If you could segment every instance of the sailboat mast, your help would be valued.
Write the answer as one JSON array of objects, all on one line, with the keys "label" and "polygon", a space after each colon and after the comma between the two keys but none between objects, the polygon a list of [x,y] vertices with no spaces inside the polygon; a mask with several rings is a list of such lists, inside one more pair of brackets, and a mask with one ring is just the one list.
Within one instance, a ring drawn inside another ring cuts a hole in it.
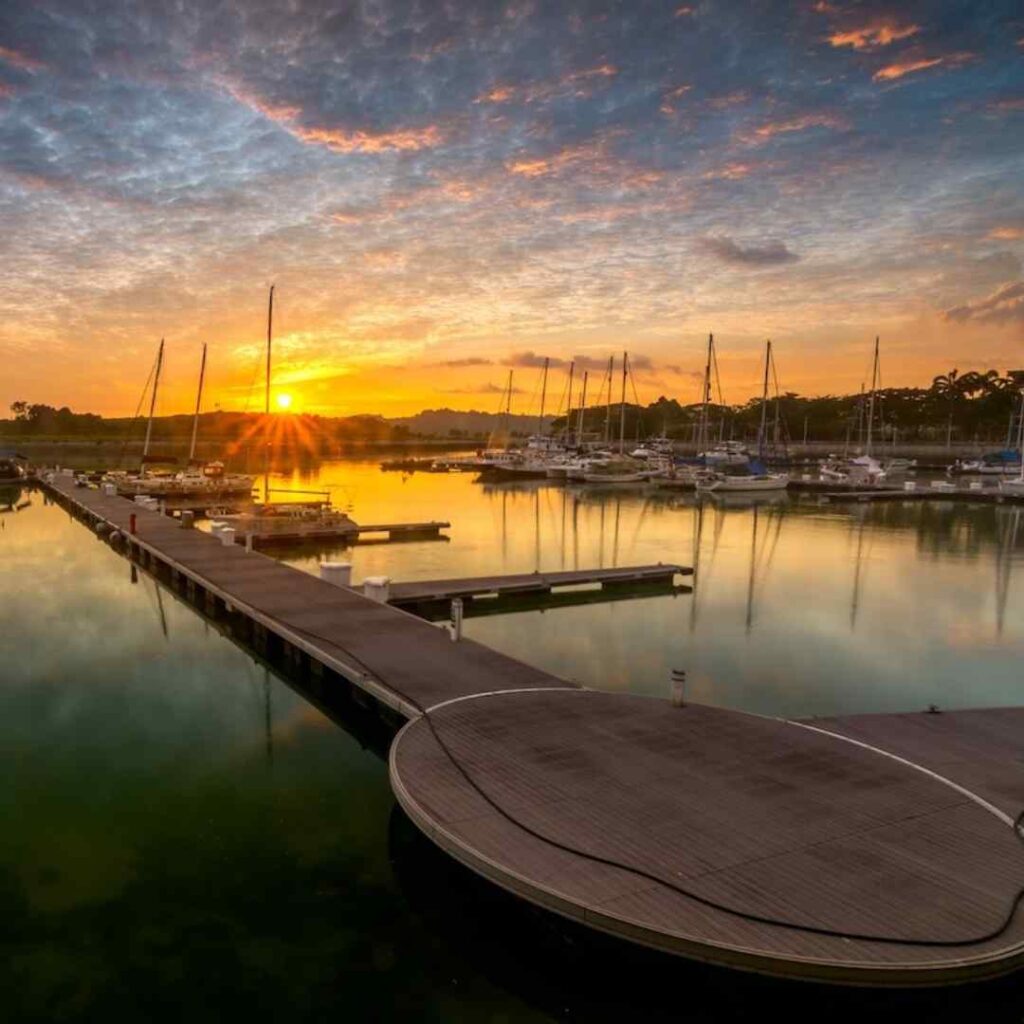
[{"label": "sailboat mast", "polygon": [[511,425],[510,421],[513,383],[513,371],[510,369],[507,384],[507,392],[505,414],[505,433],[506,437],[505,444],[505,449],[508,450],[511,437]]},{"label": "sailboat mast", "polygon": [[584,419],[585,413],[587,388],[589,372],[584,370],[581,401],[577,424],[577,447],[581,447],[584,427]]},{"label": "sailboat mast", "polygon": [[540,406],[537,431],[538,435],[542,435],[544,431],[544,417],[549,366],[550,362],[550,358],[546,357],[544,363]]},{"label": "sailboat mast", "polygon": [[625,403],[627,379],[629,370],[628,367],[628,353],[624,351],[623,358],[620,410],[620,434],[619,447],[620,455],[624,454],[625,440]]},{"label": "sailboat mast", "polygon": [[870,456],[872,448],[872,441],[875,401],[879,364],[879,338],[876,336],[873,365],[871,390],[869,399],[868,416],[866,435],[866,447],[865,454]]},{"label": "sailboat mast", "polygon": [[766,343],[766,350],[764,370],[760,428],[758,436],[758,456],[763,460],[764,454],[767,420],[767,408],[770,360],[771,354],[771,343],[769,339]]},{"label": "sailboat mast", "polygon": [[204,380],[207,351],[207,344],[204,343],[202,349],[201,363],[196,403],[193,424],[189,456],[189,461],[190,465],[194,461],[201,402]]},{"label": "sailboat mast", "polygon": [[148,418],[143,452],[141,469],[144,470],[145,464],[149,451],[158,390],[164,351],[164,339],[161,339],[159,346]]},{"label": "sailboat mast", "polygon": [[269,293],[268,308],[267,331],[266,360],[265,403],[265,414],[270,415],[270,401],[272,370],[272,333],[274,285],[271,285]]},{"label": "sailboat mast", "polygon": [[713,349],[713,334],[709,333],[702,399],[702,407],[698,443],[698,455],[706,446],[707,440],[708,414],[711,384],[711,365]]},{"label": "sailboat mast", "polygon": [[574,361],[571,361],[569,369],[568,386],[566,413],[566,425],[564,433],[566,439],[571,432],[571,418],[574,371]]},{"label": "sailboat mast", "polygon": [[271,444],[269,419],[270,409],[270,399],[272,372],[272,334],[274,287],[272,284],[269,291],[267,326],[265,400],[266,432],[264,458],[264,501],[269,504],[269,492],[270,444]]},{"label": "sailboat mast", "polygon": [[612,391],[614,376],[614,354],[609,359],[609,365],[607,381],[608,387],[606,414],[605,432],[604,439],[606,444],[610,442],[611,436],[610,432],[611,428]]},{"label": "sailboat mast", "polygon": [[778,382],[777,369],[773,351],[770,352],[771,360],[772,374],[775,392],[775,400],[773,434],[773,445],[776,455],[780,449],[781,431],[781,397]]},{"label": "sailboat mast", "polygon": [[1020,413],[1020,419],[1018,431],[1017,443],[1018,453],[1021,459],[1021,471],[1018,479],[1024,482],[1024,388],[1021,392]]}]

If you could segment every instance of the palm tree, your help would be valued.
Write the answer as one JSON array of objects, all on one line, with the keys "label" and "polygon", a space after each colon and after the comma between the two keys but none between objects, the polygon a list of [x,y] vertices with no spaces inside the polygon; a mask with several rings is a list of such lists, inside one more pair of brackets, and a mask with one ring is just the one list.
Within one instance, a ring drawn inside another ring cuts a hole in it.
[{"label": "palm tree", "polygon": [[954,368],[945,375],[936,376],[932,383],[932,390],[940,397],[946,400],[948,407],[947,440],[947,448],[951,448],[954,403],[962,396],[958,370]]}]

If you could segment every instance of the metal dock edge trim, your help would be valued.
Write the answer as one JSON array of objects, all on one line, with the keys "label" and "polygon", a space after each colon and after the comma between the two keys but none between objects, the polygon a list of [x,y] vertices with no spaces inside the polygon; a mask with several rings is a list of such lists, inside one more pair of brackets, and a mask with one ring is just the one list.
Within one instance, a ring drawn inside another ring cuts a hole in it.
[{"label": "metal dock edge trim", "polygon": [[[397,766],[398,749],[406,732],[420,723],[412,718],[396,734],[388,751],[388,771],[392,790],[402,810],[426,837],[471,871],[512,894],[563,917],[612,936],[658,951],[716,966],[736,969],[775,978],[849,986],[908,988],[966,984],[1011,974],[1024,965],[1024,942],[973,957],[959,957],[922,964],[895,964],[891,966],[871,961],[837,961],[790,954],[775,956],[747,947],[690,938],[677,932],[660,931],[602,911],[600,907],[576,900],[509,869],[462,841],[458,836],[434,820],[406,789]],[[654,883],[641,888],[658,888]]]},{"label": "metal dock edge trim", "polygon": [[[407,719],[419,717],[420,709],[402,698],[374,678],[343,661],[316,643],[290,628],[282,621],[264,613],[185,566],[159,548],[148,543],[139,534],[125,534],[126,542],[143,548],[155,559],[191,580],[199,586],[257,622],[264,628],[302,650],[338,673],[350,683],[357,686]],[[59,489],[43,483],[47,490],[74,504],[119,532],[124,532],[122,526],[77,502],[69,495]],[[280,565],[278,561],[258,552],[249,552],[247,556],[262,558],[269,562]]]}]

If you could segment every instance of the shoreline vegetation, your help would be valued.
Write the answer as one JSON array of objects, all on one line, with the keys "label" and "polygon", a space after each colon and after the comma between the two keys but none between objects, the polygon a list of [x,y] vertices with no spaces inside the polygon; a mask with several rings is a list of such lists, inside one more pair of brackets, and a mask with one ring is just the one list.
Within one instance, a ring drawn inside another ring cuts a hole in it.
[{"label": "shoreline vegetation", "polygon": [[[541,421],[535,415],[437,409],[394,420],[372,415],[333,417],[296,413],[278,414],[214,411],[199,416],[199,435],[205,444],[231,453],[266,445],[324,450],[347,446],[485,443],[497,434],[515,441],[536,432]],[[1012,444],[1024,386],[1024,371],[1011,371],[1004,377],[993,370],[960,374],[955,370],[935,378],[928,388],[880,388],[875,395],[875,436],[878,444],[954,449],[966,446]],[[10,418],[0,419],[0,441],[100,444],[116,443],[132,448],[141,442],[145,418],[103,416],[19,401],[12,404]],[[788,392],[771,397],[772,419],[778,423],[778,443],[796,447],[812,443],[856,445],[868,415],[866,394],[808,397]],[[683,404],[663,396],[646,406],[626,402],[626,436],[631,439],[664,435],[684,444],[693,441],[701,413],[700,403]],[[711,437],[749,440],[757,436],[761,415],[760,397],[739,405],[710,405]],[[153,418],[153,446],[177,447],[188,442],[194,420],[190,413]],[[619,423],[620,404],[588,406],[584,415],[584,431],[602,435],[608,422]],[[543,419],[544,430],[555,433],[566,428],[565,414]],[[578,424],[578,408],[567,416],[574,430]]]}]

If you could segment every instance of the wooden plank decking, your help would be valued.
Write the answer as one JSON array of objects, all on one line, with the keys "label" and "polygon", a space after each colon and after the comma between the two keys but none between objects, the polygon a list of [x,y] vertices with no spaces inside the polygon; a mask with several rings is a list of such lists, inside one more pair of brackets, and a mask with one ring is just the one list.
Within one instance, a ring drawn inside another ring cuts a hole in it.
[{"label": "wooden plank decking", "polygon": [[1024,910],[1009,917],[1024,883],[1024,847],[1011,826],[1023,800],[1024,710],[908,716],[857,716],[800,723],[622,694],[587,691],[465,639],[458,643],[415,617],[176,523],[169,519],[57,477],[51,490],[80,513],[126,531],[131,513],[138,518],[133,552],[170,568],[408,717],[390,750],[389,772],[398,801],[422,830],[464,864],[530,901],[626,939],[701,960],[784,976],[870,984],[934,984],[969,980],[1014,970],[1024,964]]},{"label": "wooden plank decking", "polygon": [[[967,942],[999,928],[1024,884],[1024,848],[1006,823],[961,792],[908,766],[795,724],[699,706],[674,708],[662,700],[586,691],[534,692],[455,701],[406,726],[391,748],[393,789],[407,812],[435,841],[469,866],[521,896],[602,930],[694,958],[775,974],[868,984],[925,984],[961,980],[1007,970],[1024,962],[1024,914],[1018,913],[1006,933],[989,941]],[[750,920],[748,914],[795,926]],[[819,934],[821,930],[875,938]]]},{"label": "wooden plank decking", "polygon": [[247,552],[238,545],[226,546],[207,532],[184,528],[175,520],[121,498],[76,486],[70,477],[58,476],[49,486],[54,491],[127,535],[130,517],[135,514],[137,533],[130,539],[150,555],[316,659],[408,718],[419,714],[422,708],[448,699],[497,689],[576,686],[468,639],[453,643],[445,632],[401,610],[368,599],[347,588],[336,587],[255,551]]},{"label": "wooden plank decking", "polygon": [[675,575],[692,575],[692,569],[672,564],[548,572],[393,583],[390,589],[390,602],[400,605],[495,595],[549,592],[558,588],[591,584],[610,585],[672,580]]}]

